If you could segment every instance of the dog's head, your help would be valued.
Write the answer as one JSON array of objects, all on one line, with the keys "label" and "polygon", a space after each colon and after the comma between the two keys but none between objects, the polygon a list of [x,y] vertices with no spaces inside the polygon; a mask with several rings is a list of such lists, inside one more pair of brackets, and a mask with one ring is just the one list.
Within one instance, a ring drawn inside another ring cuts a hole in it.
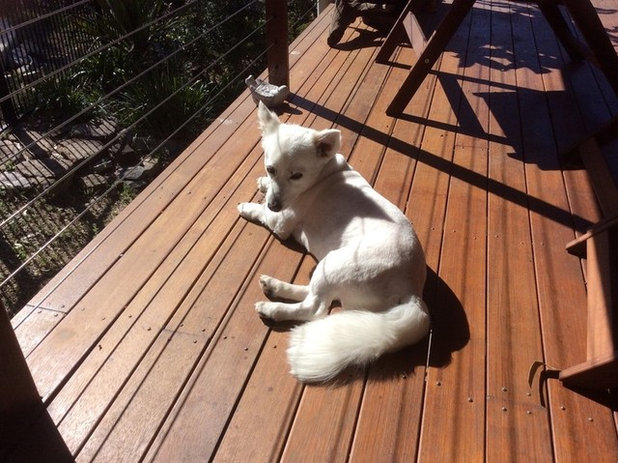
[{"label": "dog's head", "polygon": [[266,171],[270,180],[270,186],[266,195],[267,206],[272,210],[277,212],[293,203],[299,194],[309,189],[319,178],[323,168],[335,155],[340,147],[341,139],[341,134],[339,130],[329,129],[319,131],[295,125],[281,123],[276,115],[260,102],[258,109],[258,119],[262,134],[262,146],[264,150],[264,159]]}]

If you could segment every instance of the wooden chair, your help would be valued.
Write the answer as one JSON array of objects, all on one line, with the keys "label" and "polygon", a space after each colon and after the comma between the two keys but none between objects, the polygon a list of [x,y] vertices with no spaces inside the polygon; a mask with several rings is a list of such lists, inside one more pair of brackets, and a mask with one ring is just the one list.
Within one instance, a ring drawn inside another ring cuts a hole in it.
[{"label": "wooden chair", "polygon": [[618,117],[614,117],[611,121],[579,143],[568,155],[578,155],[588,173],[603,219],[592,227],[588,232],[567,244],[566,248],[568,252],[586,260],[587,292],[587,339],[586,360],[580,364],[574,365],[560,371],[557,378],[570,387],[599,390],[618,386],[618,188],[600,146],[610,141],[618,131]]},{"label": "wooden chair", "polygon": [[560,371],[558,378],[567,386],[587,389],[602,390],[618,386],[618,216],[602,221],[594,226],[590,231],[567,245],[567,250],[571,253],[586,259],[587,287],[587,343],[586,360],[580,364],[574,365]]},{"label": "wooden chair", "polygon": [[[415,11],[422,0],[409,0],[407,4],[384,42],[376,58],[376,62],[387,62],[402,38],[407,38],[419,56],[408,76],[387,109],[387,114],[393,116],[401,114],[412,97],[474,4],[476,0],[454,0],[448,12],[431,37],[427,40],[418,24]],[[523,2],[536,4],[573,60],[586,58],[599,67],[605,75],[616,93],[618,93],[618,57],[604,28],[590,0],[517,0]],[[560,10],[559,5],[565,6],[588,44],[588,50],[571,34],[569,27]]]}]

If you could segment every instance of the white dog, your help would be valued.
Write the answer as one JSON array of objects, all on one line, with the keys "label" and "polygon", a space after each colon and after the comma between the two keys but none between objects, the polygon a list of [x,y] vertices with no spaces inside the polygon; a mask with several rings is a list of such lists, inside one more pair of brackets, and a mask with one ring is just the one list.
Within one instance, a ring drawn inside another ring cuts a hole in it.
[{"label": "white dog", "polygon": [[[351,365],[363,365],[386,353],[417,342],[428,333],[430,321],[426,306],[421,297],[426,275],[426,265],[423,251],[411,224],[399,209],[379,194],[338,153],[341,135],[338,130],[329,129],[320,131],[280,122],[277,116],[260,103],[258,112],[267,177],[258,178],[258,187],[266,196],[265,204],[241,203],[238,208],[241,217],[266,227],[282,239],[292,236],[319,261],[308,286],[290,284],[268,276],[261,276],[260,284],[267,297],[299,301],[295,303],[259,302],[255,306],[260,316],[278,321],[285,320],[310,321],[292,330],[288,356],[292,374],[302,381],[326,381],[332,379],[344,368]],[[334,300],[341,302],[343,310],[326,317]]]}]

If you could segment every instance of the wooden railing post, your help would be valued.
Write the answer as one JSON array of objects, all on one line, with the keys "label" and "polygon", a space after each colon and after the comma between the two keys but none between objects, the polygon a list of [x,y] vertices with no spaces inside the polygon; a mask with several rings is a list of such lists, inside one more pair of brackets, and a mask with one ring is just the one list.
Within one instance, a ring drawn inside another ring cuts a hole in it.
[{"label": "wooden railing post", "polygon": [[322,14],[322,13],[331,2],[331,0],[317,0],[317,13],[318,15]]},{"label": "wooden railing post", "polygon": [[46,409],[37,389],[4,306],[0,302],[0,461],[5,461],[10,454],[12,461],[32,461],[75,462],[74,458]]},{"label": "wooden railing post", "polygon": [[289,86],[289,61],[288,38],[288,9],[286,0],[265,0],[266,20],[266,42],[268,49],[267,54],[269,82],[274,85],[285,85]]},{"label": "wooden railing post", "polygon": [[[17,116],[13,102],[10,96],[0,103],[0,110],[4,119],[8,124],[10,126],[14,125],[17,121]],[[0,97],[4,98],[10,95],[10,91],[7,83],[4,71],[4,66],[0,62]],[[0,61],[2,58],[0,55]]]},{"label": "wooden railing post", "polygon": [[36,416],[40,415],[40,411],[43,407],[41,400],[4,307],[0,303],[0,431],[2,435],[0,439],[0,460],[4,461],[11,447],[19,438],[20,434],[34,421]]}]

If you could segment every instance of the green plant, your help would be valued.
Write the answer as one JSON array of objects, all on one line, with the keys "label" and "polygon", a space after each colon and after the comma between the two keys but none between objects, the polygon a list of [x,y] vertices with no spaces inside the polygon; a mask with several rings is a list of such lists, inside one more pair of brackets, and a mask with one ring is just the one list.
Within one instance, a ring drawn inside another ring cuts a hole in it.
[{"label": "green plant", "polygon": [[[198,115],[174,136],[172,153],[177,152],[204,129],[209,119],[226,107],[244,88],[244,78],[248,73],[259,74],[265,67],[265,57],[248,67],[266,49],[263,35],[264,3],[247,0],[212,1],[208,0],[97,0],[80,8],[78,13],[60,23],[50,21],[48,27],[57,28],[53,33],[62,40],[61,50],[66,52],[63,63],[75,59],[73,53],[84,53],[82,45],[99,52],[80,60],[65,72],[39,83],[28,96],[38,103],[37,119],[65,120],[97,102],[106,94],[111,96],[83,115],[81,119],[111,115],[126,127],[139,120],[169,96],[173,95],[136,126],[136,134],[151,140],[152,150],[198,110]],[[121,182],[119,188],[108,195],[97,199],[90,210],[58,236],[50,246],[30,261],[27,266],[0,291],[0,301],[10,310],[19,308],[29,300],[48,278],[64,266],[84,245],[137,195],[137,189]],[[67,195],[42,199],[0,231],[0,279],[8,275],[89,205],[94,198],[71,190]],[[295,35],[313,18],[314,0],[290,0],[289,5],[290,34]],[[5,217],[27,201],[27,197],[0,189],[0,217]],[[135,79],[139,74],[152,67],[146,76]],[[10,170],[12,166],[9,160],[1,169]],[[39,8],[32,8],[33,15],[40,13]],[[251,31],[256,31],[249,39],[243,40]],[[205,106],[216,95],[216,101]]]},{"label": "green plant", "polygon": [[86,36],[91,38],[91,48],[102,49],[82,62],[81,67],[88,75],[90,79],[106,92],[113,90],[157,60],[154,51],[157,41],[154,36],[172,25],[173,20],[157,20],[169,7],[169,3],[161,0],[97,0],[95,4],[75,18],[76,25]]},{"label": "green plant", "polygon": [[210,95],[209,89],[210,85],[202,79],[196,79],[191,84],[174,63],[156,68],[127,89],[123,94],[122,100],[117,103],[117,114],[124,126],[128,126],[146,116],[145,121],[137,126],[136,133],[144,135],[151,134],[157,139],[162,139],[167,137],[198,111],[198,116],[194,118],[175,134],[175,138],[192,139],[204,128],[205,115],[208,109],[206,105]]},{"label": "green plant", "polygon": [[160,28],[162,24],[150,24],[160,16],[169,3],[162,0],[97,0],[91,17],[82,19],[79,24],[86,33],[97,39],[101,43],[108,43],[126,36],[116,45],[124,51],[138,57],[147,50],[151,44],[153,32]]},{"label": "green plant", "polygon": [[288,3],[288,37],[290,42],[304,30],[310,22],[316,18],[317,12],[316,2],[311,0],[290,0]]},{"label": "green plant", "polygon": [[100,92],[94,84],[89,80],[88,74],[81,70],[72,74],[64,73],[45,80],[36,86],[33,90],[38,102],[37,106],[37,110],[45,114],[53,121],[65,118],[69,115],[73,115],[93,106],[79,119],[86,120],[101,116],[104,112],[104,107],[100,105],[94,105],[100,97]]}]

